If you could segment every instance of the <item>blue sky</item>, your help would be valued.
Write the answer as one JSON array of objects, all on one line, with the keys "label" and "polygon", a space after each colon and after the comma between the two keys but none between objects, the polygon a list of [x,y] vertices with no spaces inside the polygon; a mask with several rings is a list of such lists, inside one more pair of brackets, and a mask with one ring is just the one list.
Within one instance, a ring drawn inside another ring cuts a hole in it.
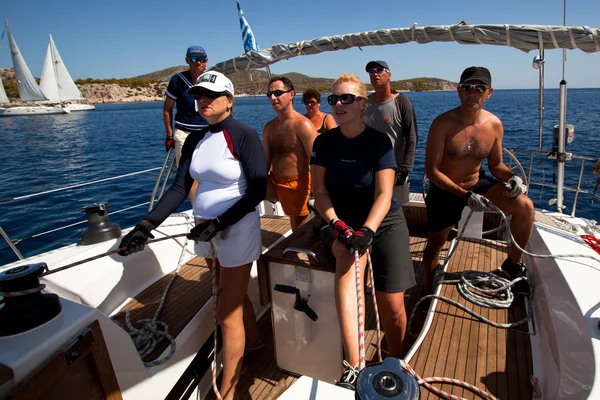
[{"label": "blue sky", "polygon": [[[235,0],[169,1],[108,0],[97,2],[66,0],[3,1],[0,13],[8,17],[12,33],[33,74],[39,78],[50,32],[69,71],[74,78],[122,78],[135,76],[184,63],[185,50],[189,45],[198,44],[204,46],[209,56],[209,65],[237,56],[243,51]],[[464,21],[475,24],[528,24],[563,25],[563,0],[447,1],[420,0],[415,2],[393,0],[365,1],[346,0],[310,1],[268,0],[241,0],[242,9],[262,49],[278,43],[286,43],[338,34],[386,28],[434,25],[449,25]],[[345,72],[357,73],[364,81],[369,81],[363,66],[371,59],[383,59],[389,63],[394,79],[421,77],[435,77],[456,81],[464,68],[471,65],[483,65],[491,69],[495,88],[537,88],[537,71],[530,66],[535,54],[498,46],[469,46],[452,43],[434,43],[425,45],[410,44],[363,48],[295,58],[272,66],[272,73],[299,72],[312,76],[334,78]],[[600,53],[587,54],[579,50],[568,51],[566,79],[570,87],[600,87]],[[570,0],[567,5],[567,25],[584,25],[600,28],[600,0]],[[547,50],[546,55],[546,88],[557,88],[561,77],[561,50]],[[0,51],[0,68],[12,67],[6,35]]]}]

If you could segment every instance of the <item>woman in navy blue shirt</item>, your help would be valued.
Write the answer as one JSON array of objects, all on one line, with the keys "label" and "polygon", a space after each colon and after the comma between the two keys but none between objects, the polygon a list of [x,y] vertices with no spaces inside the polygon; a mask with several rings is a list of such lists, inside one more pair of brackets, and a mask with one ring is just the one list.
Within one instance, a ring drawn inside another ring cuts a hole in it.
[{"label": "woman in navy blue shirt", "polygon": [[332,114],[340,126],[318,136],[314,143],[311,161],[313,192],[317,208],[325,221],[329,223],[335,235],[331,250],[336,259],[336,282],[335,289],[336,305],[347,362],[350,366],[337,384],[353,390],[359,361],[356,287],[354,267],[355,251],[359,251],[361,268],[361,288],[363,287],[366,252],[370,248],[374,269],[374,283],[382,321],[390,353],[397,358],[401,357],[402,344],[406,327],[406,315],[404,307],[404,291],[415,285],[414,271],[409,249],[409,236],[401,206],[393,195],[396,165],[391,141],[387,135],[364,124],[363,115],[367,105],[366,88],[357,76],[345,73],[335,81],[328,102],[332,107]]}]

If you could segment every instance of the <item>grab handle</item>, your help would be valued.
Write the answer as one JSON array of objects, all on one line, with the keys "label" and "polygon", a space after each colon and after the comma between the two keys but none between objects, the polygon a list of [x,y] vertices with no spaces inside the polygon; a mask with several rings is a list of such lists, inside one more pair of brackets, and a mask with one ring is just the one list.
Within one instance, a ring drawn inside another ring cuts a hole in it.
[{"label": "grab handle", "polygon": [[289,252],[298,253],[302,253],[307,255],[313,258],[316,262],[316,263],[320,263],[320,262],[316,254],[312,251],[307,249],[303,249],[294,247],[288,247],[283,250],[282,255],[284,256]]}]

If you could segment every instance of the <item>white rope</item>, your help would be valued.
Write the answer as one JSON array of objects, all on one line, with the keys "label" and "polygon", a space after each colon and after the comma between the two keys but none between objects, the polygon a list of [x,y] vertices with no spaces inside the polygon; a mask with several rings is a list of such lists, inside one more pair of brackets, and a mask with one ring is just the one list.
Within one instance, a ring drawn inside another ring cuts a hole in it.
[{"label": "white rope", "polygon": [[[182,261],[186,251],[188,240],[186,236],[177,264],[178,265],[173,275],[169,281],[164,291],[159,305],[152,319],[143,319],[136,321],[140,328],[137,328],[131,323],[130,310],[126,310],[125,321],[128,331],[142,360],[153,352],[157,345],[165,339],[169,341],[169,353],[163,357],[152,361],[143,361],[145,366],[148,367],[159,365],[169,360],[175,354],[176,348],[176,343],[174,339],[168,332],[168,325],[161,321],[157,321],[158,317],[162,311],[170,288],[178,274],[183,264]],[[111,318],[115,323],[125,330],[115,318]],[[184,215],[189,223],[189,215]]]},{"label": "white rope", "polygon": [[[508,246],[514,245],[518,250],[527,255],[531,257],[540,258],[560,259],[564,259],[568,261],[573,258],[579,258],[590,259],[600,263],[600,259],[599,257],[582,254],[556,254],[558,255],[550,254],[535,254],[521,248],[515,240],[512,232],[508,229],[509,236],[509,240],[507,242]],[[492,204],[489,204],[491,208],[496,211],[500,214],[504,222],[508,225],[507,218],[505,214],[499,208]]]}]

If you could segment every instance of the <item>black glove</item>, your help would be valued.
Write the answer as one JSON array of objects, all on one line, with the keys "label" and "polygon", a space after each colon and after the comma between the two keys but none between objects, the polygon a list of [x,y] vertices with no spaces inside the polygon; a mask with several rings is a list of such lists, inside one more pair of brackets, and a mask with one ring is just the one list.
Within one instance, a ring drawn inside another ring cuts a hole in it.
[{"label": "black glove", "polygon": [[194,227],[187,236],[188,239],[196,241],[207,242],[211,240],[216,235],[218,231],[222,230],[224,227],[221,226],[220,222],[217,217],[216,219],[209,220],[199,224]]},{"label": "black glove", "polygon": [[165,145],[167,153],[170,149],[174,149],[175,145],[175,142],[173,136],[167,136],[165,140]]},{"label": "black glove", "polygon": [[400,170],[396,172],[395,179],[395,186],[403,186],[406,182],[410,172],[405,170]]},{"label": "black glove", "polygon": [[352,228],[347,226],[344,222],[338,219],[334,219],[329,222],[331,228],[332,228],[337,239],[343,243],[347,245],[347,242],[351,236],[352,236],[353,232]]},{"label": "black glove", "polygon": [[124,256],[143,250],[145,246],[146,241],[150,238],[155,238],[150,232],[154,227],[152,225],[148,226],[142,224],[138,224],[126,235],[122,239],[119,245],[119,250],[117,254]]},{"label": "black glove", "polygon": [[359,255],[360,256],[364,255],[373,241],[373,237],[375,232],[369,228],[364,226],[359,230],[354,232],[346,244],[350,254],[354,254],[355,251],[358,251]]}]

